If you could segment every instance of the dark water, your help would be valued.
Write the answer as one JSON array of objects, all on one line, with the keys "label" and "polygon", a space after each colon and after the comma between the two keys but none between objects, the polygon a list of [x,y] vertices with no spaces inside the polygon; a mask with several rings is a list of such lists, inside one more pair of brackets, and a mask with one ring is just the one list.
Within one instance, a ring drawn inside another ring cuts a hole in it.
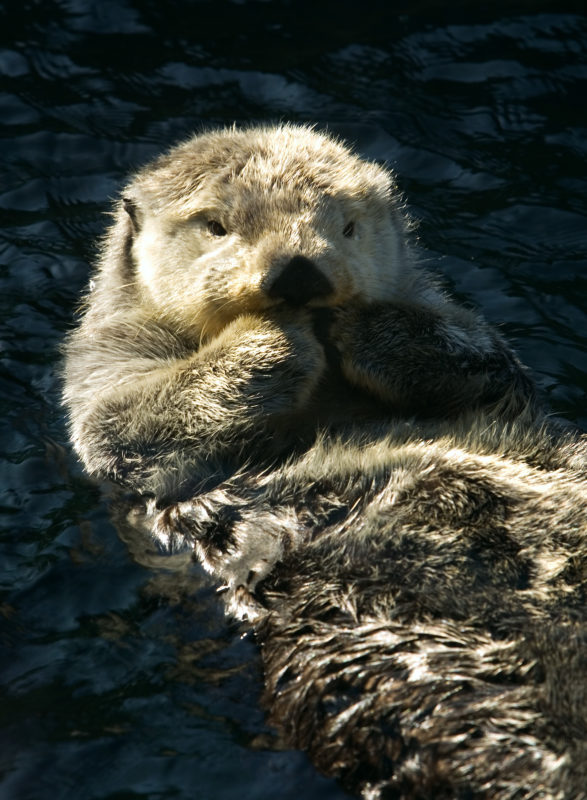
[{"label": "dark water", "polygon": [[223,621],[214,593],[195,566],[137,563],[116,531],[99,490],[86,479],[68,450],[59,397],[59,343],[71,322],[107,204],[127,171],[202,124],[258,120],[311,120],[347,134],[367,156],[386,160],[395,168],[417,218],[431,266],[444,272],[453,291],[504,327],[555,409],[585,426],[587,378],[587,22],[578,3],[432,3],[186,2],[30,0],[0,5],[0,144],[4,168],[0,188],[2,230],[0,281],[1,482],[0,603],[0,799],[244,798],[254,800],[345,797],[336,784],[317,775],[302,754],[283,752],[259,710],[260,677],[253,643]]}]

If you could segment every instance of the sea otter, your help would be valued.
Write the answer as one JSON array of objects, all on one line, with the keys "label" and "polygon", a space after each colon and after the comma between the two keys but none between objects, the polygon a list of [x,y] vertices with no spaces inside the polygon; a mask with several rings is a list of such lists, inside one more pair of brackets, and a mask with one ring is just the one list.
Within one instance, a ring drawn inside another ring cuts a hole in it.
[{"label": "sea otter", "polygon": [[587,797],[587,632],[585,610],[587,569],[586,438],[549,421],[540,411],[531,378],[502,337],[476,313],[453,303],[421,267],[410,243],[410,225],[394,177],[388,170],[360,158],[342,143],[307,126],[281,125],[210,131],[176,146],[136,174],[120,193],[82,318],[66,342],[65,395],[74,446],[88,472],[131,489],[142,506],[142,522],[162,549],[189,548],[224,588],[228,611],[254,629],[265,668],[267,713],[290,745],[307,750],[317,766],[365,798],[571,799]]}]

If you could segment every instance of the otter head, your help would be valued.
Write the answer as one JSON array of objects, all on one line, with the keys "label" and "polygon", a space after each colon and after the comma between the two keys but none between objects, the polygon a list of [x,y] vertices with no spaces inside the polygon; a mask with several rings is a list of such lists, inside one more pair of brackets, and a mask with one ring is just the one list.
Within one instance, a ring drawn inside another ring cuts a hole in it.
[{"label": "otter head", "polygon": [[179,145],[138,174],[126,189],[120,213],[127,214],[132,237],[131,253],[142,300],[153,304],[158,312],[205,338],[213,336],[240,314],[262,312],[276,306],[336,306],[351,299],[380,300],[391,297],[405,257],[404,220],[395,202],[397,192],[391,174],[376,165],[362,160],[337,141],[306,127],[284,126],[205,133]]}]

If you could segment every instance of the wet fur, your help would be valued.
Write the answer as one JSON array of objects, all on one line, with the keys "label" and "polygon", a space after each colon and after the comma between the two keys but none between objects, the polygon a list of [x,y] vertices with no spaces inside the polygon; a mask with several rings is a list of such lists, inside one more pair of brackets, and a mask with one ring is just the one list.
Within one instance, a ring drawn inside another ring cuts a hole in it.
[{"label": "wet fur", "polygon": [[[178,146],[136,175],[124,190],[104,245],[87,311],[66,345],[66,390],[73,444],[89,472],[117,481],[143,497],[141,527],[172,552],[188,546],[224,588],[228,612],[254,626],[265,668],[267,712],[289,745],[307,749],[317,766],[366,798],[481,798],[505,800],[587,798],[587,725],[585,439],[540,416],[531,380],[502,338],[475,313],[453,304],[418,265],[407,242],[408,225],[392,174],[307,127],[284,126],[210,132]],[[328,288],[299,301],[295,279],[286,281],[288,298],[275,291],[294,267]]]}]

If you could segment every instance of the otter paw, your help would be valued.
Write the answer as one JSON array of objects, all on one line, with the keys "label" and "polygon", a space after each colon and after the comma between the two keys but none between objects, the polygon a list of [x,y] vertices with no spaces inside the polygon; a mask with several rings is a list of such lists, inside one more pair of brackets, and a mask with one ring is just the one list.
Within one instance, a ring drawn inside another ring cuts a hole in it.
[{"label": "otter paw", "polygon": [[188,522],[181,509],[182,504],[172,504],[156,514],[151,528],[153,538],[159,550],[168,555],[173,555],[194,550],[194,532]]},{"label": "otter paw", "polygon": [[243,315],[228,326],[200,355],[208,362],[215,361],[225,374],[233,375],[236,384],[246,387],[251,407],[259,403],[265,413],[280,413],[303,406],[324,371],[326,362],[324,351],[313,332],[310,318],[302,313],[292,314],[285,312],[270,316]]}]

